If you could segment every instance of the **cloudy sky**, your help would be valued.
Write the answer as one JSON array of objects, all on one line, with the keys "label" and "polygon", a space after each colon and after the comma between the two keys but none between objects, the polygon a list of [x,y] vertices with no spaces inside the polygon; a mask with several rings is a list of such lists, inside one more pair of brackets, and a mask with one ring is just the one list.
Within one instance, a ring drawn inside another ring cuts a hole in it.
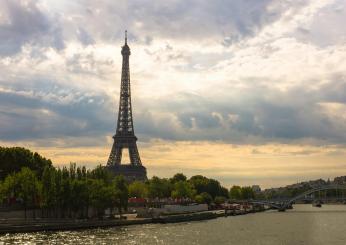
[{"label": "cloudy sky", "polygon": [[333,177],[346,174],[346,0],[156,0],[99,0],[0,0],[0,144],[7,146],[25,146],[52,159],[55,165],[63,165],[73,161],[90,167],[107,162],[115,129],[120,84],[121,58],[120,52],[126,28],[129,33],[129,43],[132,53],[130,60],[135,127],[141,156],[150,176],[157,175],[167,178],[177,172],[183,172],[188,176],[200,174],[219,179],[225,186],[259,184],[264,187],[278,186],[310,179]]}]

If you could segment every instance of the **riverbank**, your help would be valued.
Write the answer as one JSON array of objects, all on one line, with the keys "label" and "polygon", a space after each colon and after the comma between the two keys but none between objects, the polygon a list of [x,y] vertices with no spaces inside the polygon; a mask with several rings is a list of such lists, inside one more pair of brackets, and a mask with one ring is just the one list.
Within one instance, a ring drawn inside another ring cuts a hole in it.
[{"label": "riverbank", "polygon": [[213,211],[208,211],[169,215],[163,215],[153,218],[138,218],[132,215],[126,216],[126,219],[93,220],[63,219],[48,219],[26,220],[0,220],[0,234],[15,233],[37,232],[42,231],[55,231],[76,230],[100,228],[103,228],[119,226],[125,226],[145,224],[156,223],[172,223],[207,220],[230,216],[241,215],[258,212],[261,211],[251,211],[239,210],[230,212],[225,210],[217,210]]},{"label": "riverbank", "polygon": [[76,230],[85,229],[102,228],[118,226],[125,226],[152,223],[152,218],[135,218],[130,216],[129,218],[125,219],[101,220],[77,220],[68,219],[50,220],[46,219],[34,220],[10,220],[6,221],[2,220],[0,224],[0,234],[13,233],[31,232],[44,231],[53,231]]}]

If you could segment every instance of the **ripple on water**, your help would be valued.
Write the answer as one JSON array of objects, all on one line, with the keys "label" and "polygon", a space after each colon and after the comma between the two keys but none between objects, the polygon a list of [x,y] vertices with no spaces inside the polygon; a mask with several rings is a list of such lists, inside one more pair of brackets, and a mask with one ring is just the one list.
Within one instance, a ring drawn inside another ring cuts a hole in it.
[{"label": "ripple on water", "polygon": [[310,205],[296,205],[293,210],[284,213],[280,212],[270,212],[251,214],[243,216],[220,218],[213,220],[197,222],[192,222],[172,224],[152,224],[123,227],[116,227],[105,229],[94,229],[78,231],[46,232],[13,234],[0,236],[0,244],[102,244],[131,244],[135,245],[140,244],[182,244],[226,244],[249,245],[289,245],[293,244],[316,245],[328,244],[339,245],[346,245],[346,234],[344,231],[346,227],[346,206],[338,205],[325,205],[320,209],[314,208]]}]

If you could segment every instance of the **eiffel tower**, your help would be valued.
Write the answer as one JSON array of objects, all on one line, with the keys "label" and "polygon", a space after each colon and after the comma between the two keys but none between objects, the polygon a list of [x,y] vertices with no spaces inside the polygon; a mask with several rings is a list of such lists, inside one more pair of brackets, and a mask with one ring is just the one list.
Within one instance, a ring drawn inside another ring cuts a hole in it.
[{"label": "eiffel tower", "polygon": [[[127,31],[125,31],[125,43],[121,51],[123,57],[122,64],[121,87],[117,126],[116,133],[113,137],[114,141],[107,164],[107,168],[117,175],[122,175],[129,181],[139,180],[143,181],[147,179],[146,172],[146,168],[142,165],[137,146],[137,138],[134,133],[131,98],[130,78],[129,63],[130,49],[127,43]],[[130,163],[125,164],[121,164],[122,152],[127,148],[129,155]]]}]

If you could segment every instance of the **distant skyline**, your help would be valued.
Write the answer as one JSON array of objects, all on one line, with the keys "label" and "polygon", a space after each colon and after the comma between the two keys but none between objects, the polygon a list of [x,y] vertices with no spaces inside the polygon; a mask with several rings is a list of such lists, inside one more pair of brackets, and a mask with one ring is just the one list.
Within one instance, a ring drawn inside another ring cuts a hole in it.
[{"label": "distant skyline", "polygon": [[346,29],[346,0],[299,0],[295,1],[253,0],[212,1],[202,0],[133,1],[49,0],[0,0],[0,145],[28,147],[53,160],[56,166],[67,164],[71,161],[90,167],[106,163],[115,131],[119,97],[121,68],[121,47],[124,41],[124,31],[128,30],[128,42],[131,49],[130,66],[135,133],[139,139],[138,145],[142,160],[148,171],[148,176],[170,177],[177,172],[182,172],[189,176],[199,174],[218,179],[227,187],[234,184],[247,185],[258,184],[264,187],[275,187],[311,179],[346,175]]}]

